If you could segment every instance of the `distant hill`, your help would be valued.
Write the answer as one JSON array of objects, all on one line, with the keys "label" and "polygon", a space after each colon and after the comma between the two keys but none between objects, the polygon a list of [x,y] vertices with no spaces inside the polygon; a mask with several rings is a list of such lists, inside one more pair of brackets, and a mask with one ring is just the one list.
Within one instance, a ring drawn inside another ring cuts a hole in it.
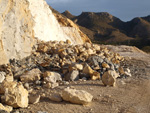
[{"label": "distant hill", "polygon": [[73,19],[75,16],[71,14],[67,9],[66,11],[62,13],[63,15],[70,19]]},{"label": "distant hill", "polygon": [[68,18],[72,19],[74,22],[83,27],[80,27],[83,32],[89,36],[93,42],[107,44],[121,44],[132,45],[142,48],[145,46],[150,46],[150,16],[143,17],[139,17],[135,18],[130,21],[126,22],[121,21],[120,19],[106,12],[95,13],[93,12],[83,12],[78,16],[72,16],[72,15],[68,10],[61,14],[63,14]]}]

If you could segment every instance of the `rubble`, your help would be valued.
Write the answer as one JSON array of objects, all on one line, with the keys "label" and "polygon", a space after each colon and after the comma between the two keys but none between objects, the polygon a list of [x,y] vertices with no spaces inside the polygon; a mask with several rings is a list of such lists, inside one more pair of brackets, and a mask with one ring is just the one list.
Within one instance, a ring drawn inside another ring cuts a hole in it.
[{"label": "rubble", "polygon": [[[39,91],[43,88],[50,89],[52,90],[60,85],[70,85],[70,81],[79,81],[81,82],[89,80],[102,80],[102,83],[107,86],[115,86],[118,77],[127,77],[131,76],[130,70],[126,66],[125,68],[120,65],[121,62],[123,62],[124,58],[118,54],[110,51],[106,48],[102,46],[89,43],[87,43],[80,45],[71,45],[69,40],[65,41],[53,41],[45,42],[39,41],[39,45],[38,43],[36,52],[34,52],[29,56],[21,60],[12,59],[8,65],[0,65],[0,76],[2,76],[0,80],[0,91],[2,103],[4,103],[15,108],[20,108],[18,107],[26,108],[30,102],[31,105],[39,102],[41,96],[37,95],[32,95],[34,89],[35,90]],[[61,102],[63,97],[63,100],[79,104],[86,104],[92,101],[93,96],[88,93],[84,91],[80,91],[73,89],[64,89],[60,98],[60,94],[53,94],[49,96],[50,100],[58,102]],[[29,92],[29,97],[27,96]]]}]

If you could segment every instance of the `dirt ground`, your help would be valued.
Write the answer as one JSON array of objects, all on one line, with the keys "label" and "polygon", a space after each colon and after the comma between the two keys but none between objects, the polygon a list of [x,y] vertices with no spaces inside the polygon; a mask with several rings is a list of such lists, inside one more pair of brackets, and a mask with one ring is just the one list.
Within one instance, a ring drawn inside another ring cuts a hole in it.
[{"label": "dirt ground", "polygon": [[[132,75],[132,77],[128,78],[121,78],[117,79],[117,83],[116,87],[105,87],[102,82],[101,80],[93,81],[82,81],[73,82],[68,85],[66,85],[60,86],[55,89],[41,89],[40,91],[41,95],[43,93],[47,95],[43,98],[41,98],[40,102],[34,105],[29,105],[28,109],[20,109],[15,111],[20,111],[20,113],[38,113],[38,111],[42,111],[44,113],[44,111],[50,113],[150,113],[150,55],[144,53],[140,51],[133,48],[128,49],[130,50],[125,49],[123,48],[127,48],[123,46],[121,50],[119,46],[117,50],[116,46],[115,51],[120,53],[121,55],[126,56],[126,60],[125,61],[122,65],[129,67],[131,71]],[[85,106],[73,104],[66,102],[55,102],[51,101],[48,97],[50,93],[57,91],[59,91],[64,88],[69,86],[76,89],[84,90],[92,94],[94,98],[93,97],[93,102],[89,105]],[[110,47],[110,48],[114,48],[114,47]]]}]

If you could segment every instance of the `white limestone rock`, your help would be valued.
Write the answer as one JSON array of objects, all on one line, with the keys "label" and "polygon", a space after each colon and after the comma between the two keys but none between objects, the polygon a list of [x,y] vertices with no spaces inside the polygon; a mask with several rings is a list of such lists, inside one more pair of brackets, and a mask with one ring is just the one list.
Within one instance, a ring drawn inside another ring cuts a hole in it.
[{"label": "white limestone rock", "polygon": [[89,93],[83,90],[79,90],[67,88],[66,88],[62,91],[62,95],[61,95],[63,99],[63,100],[68,101],[72,103],[86,105],[90,103],[91,101],[92,103],[93,96]]},{"label": "white limestone rock", "polygon": [[81,43],[85,42],[83,41],[88,39],[82,37],[86,34],[84,34],[76,28],[73,28],[76,26],[67,27],[69,26],[61,26],[49,7],[45,1],[46,0],[1,0],[0,3],[0,55],[0,65],[8,63],[9,59],[13,59],[13,58],[17,59],[21,59],[31,54],[33,48],[37,41],[37,39],[45,41],[55,40],[59,41],[62,40],[64,41],[68,39],[69,40],[74,44]]}]

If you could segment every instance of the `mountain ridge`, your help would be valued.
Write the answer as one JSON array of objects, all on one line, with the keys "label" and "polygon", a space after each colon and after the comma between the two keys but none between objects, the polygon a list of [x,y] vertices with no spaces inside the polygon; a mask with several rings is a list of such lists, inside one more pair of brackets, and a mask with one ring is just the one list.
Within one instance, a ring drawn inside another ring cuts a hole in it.
[{"label": "mountain ridge", "polygon": [[[92,41],[97,43],[110,44],[123,44],[135,46],[139,47],[140,49],[144,47],[145,46],[150,46],[150,15],[143,17],[137,17],[132,19],[132,20],[125,22],[118,18],[112,15],[107,12],[82,12],[80,15],[72,17],[66,15],[73,15],[68,11],[65,12],[61,14],[63,14],[68,18],[69,18],[79,25],[80,26],[82,26],[81,29],[82,29],[85,34],[87,34]],[[92,33],[90,35],[89,31],[89,29]],[[86,27],[84,28],[82,28],[82,27]]]}]

